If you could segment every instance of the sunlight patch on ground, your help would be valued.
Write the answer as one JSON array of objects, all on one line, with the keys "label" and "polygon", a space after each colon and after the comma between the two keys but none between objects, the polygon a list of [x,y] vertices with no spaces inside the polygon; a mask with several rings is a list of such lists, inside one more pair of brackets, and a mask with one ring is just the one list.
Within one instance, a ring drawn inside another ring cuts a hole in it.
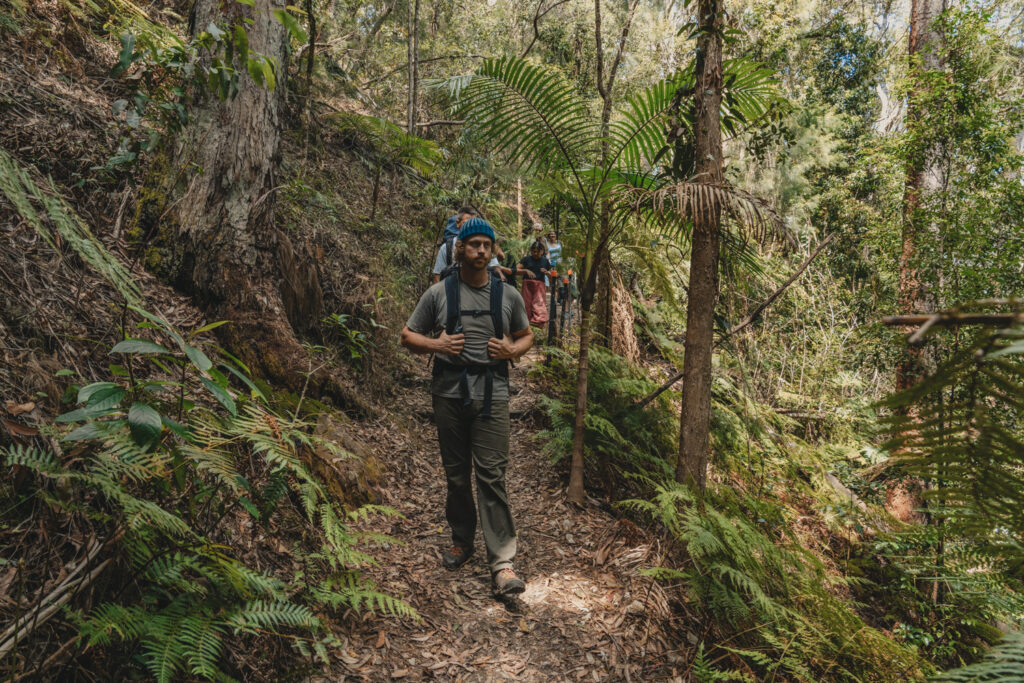
[{"label": "sunlight patch on ground", "polygon": [[570,575],[563,575],[556,572],[548,575],[533,577],[527,584],[526,590],[520,597],[521,601],[532,607],[546,606],[578,614],[587,614],[595,611],[602,612],[615,610],[621,601],[621,591],[601,586],[589,579]]}]

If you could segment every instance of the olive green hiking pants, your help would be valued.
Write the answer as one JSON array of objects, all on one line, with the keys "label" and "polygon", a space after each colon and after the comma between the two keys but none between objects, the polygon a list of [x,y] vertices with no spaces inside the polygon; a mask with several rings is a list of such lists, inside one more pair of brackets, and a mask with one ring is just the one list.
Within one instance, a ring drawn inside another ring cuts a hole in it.
[{"label": "olive green hiking pants", "polygon": [[[507,499],[505,480],[509,448],[509,409],[507,401],[493,401],[490,418],[479,417],[484,403],[476,399],[465,407],[462,399],[433,395],[433,405],[441,454],[447,482],[446,518],[451,528],[454,545],[461,547],[473,547],[478,511],[487,552],[487,560],[492,573],[511,567],[516,551],[516,535]],[[471,477],[475,473],[477,492],[477,506],[473,502]]]}]

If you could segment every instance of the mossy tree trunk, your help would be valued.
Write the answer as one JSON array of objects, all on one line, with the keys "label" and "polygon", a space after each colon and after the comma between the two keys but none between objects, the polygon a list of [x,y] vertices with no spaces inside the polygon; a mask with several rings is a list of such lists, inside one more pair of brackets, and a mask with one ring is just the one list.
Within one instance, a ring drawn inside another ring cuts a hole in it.
[{"label": "mossy tree trunk", "polygon": [[[253,20],[247,27],[250,49],[277,61],[275,89],[254,82],[242,67],[236,96],[223,101],[211,96],[193,111],[193,121],[167,152],[163,163],[154,165],[140,198],[137,216],[141,234],[155,245],[146,263],[165,279],[192,296],[211,318],[232,321],[216,330],[223,345],[267,380],[300,389],[308,366],[307,355],[295,333],[315,326],[322,313],[322,293],[314,261],[275,225],[275,206],[287,64],[287,31],[271,12],[285,7],[281,0],[255,0],[254,6],[210,0],[196,0],[191,23],[197,33],[212,23],[230,26]],[[330,395],[335,383],[327,377],[314,378],[313,389]]]}]

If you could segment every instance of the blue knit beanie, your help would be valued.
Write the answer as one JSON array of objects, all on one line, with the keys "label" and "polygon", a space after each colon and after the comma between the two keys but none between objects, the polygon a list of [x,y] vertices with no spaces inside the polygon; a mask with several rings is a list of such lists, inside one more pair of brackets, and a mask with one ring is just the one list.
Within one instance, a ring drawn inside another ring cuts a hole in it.
[{"label": "blue knit beanie", "polygon": [[475,235],[483,235],[489,237],[494,243],[495,239],[495,234],[491,225],[484,219],[477,217],[471,217],[463,223],[458,236],[458,241],[464,241],[469,237]]}]

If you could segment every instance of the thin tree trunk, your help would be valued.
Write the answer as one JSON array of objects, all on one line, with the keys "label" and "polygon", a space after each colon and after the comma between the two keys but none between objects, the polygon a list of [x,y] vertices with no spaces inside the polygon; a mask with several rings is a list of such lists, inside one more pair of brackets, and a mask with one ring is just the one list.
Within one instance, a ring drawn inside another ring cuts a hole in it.
[{"label": "thin tree trunk", "polygon": [[409,84],[407,122],[407,134],[412,135],[416,134],[418,90],[418,28],[419,0],[410,0],[408,22],[408,78]]},{"label": "thin tree trunk", "polygon": [[[254,82],[243,68],[235,97],[222,101],[210,97],[172,148],[166,150],[151,167],[137,207],[136,224],[152,245],[146,260],[149,268],[194,298],[210,318],[232,321],[216,330],[220,342],[264,379],[300,390],[308,367],[308,356],[295,334],[318,323],[322,310],[322,295],[316,265],[304,249],[296,249],[289,238],[275,226],[275,171],[279,163],[281,118],[287,69],[287,34],[283,25],[272,18],[272,10],[284,7],[274,0],[256,0],[253,7],[231,2],[223,11],[218,0],[196,0],[191,24],[197,32],[214,22],[220,25],[246,25],[251,50],[275,59],[279,69],[274,91]],[[325,373],[313,376],[309,389],[317,395],[331,395],[347,403],[349,396],[333,377]]]},{"label": "thin tree trunk", "polygon": [[521,177],[516,180],[517,221],[517,234],[521,239],[523,236],[523,214],[522,191],[522,180]]},{"label": "thin tree trunk", "polygon": [[581,301],[580,312],[581,318],[578,368],[576,388],[576,406],[573,439],[573,448],[570,466],[570,477],[567,493],[568,501],[581,505],[585,499],[584,482],[584,468],[585,422],[587,403],[589,364],[589,344],[591,317],[591,301],[585,296]]},{"label": "thin tree trunk", "polygon": [[[929,314],[938,310],[937,291],[939,274],[934,263],[923,263],[922,252],[923,242],[936,248],[939,237],[937,228],[927,220],[922,209],[922,198],[942,186],[938,144],[926,150],[913,150],[908,154],[903,202],[903,220],[899,263],[898,308],[903,315]],[[907,116],[910,127],[926,113],[922,109],[924,95],[922,79],[924,72],[943,68],[936,50],[942,37],[932,28],[938,16],[945,8],[945,0],[912,0],[911,7],[908,52],[912,77],[916,82],[909,95]],[[929,361],[926,348],[921,347],[908,347],[897,369],[896,388],[902,390],[917,383],[926,371]],[[929,255],[923,258],[930,261],[933,257]]]},{"label": "thin tree trunk", "polygon": [[[721,207],[717,204],[697,210],[694,219],[684,355],[679,451],[676,473],[677,480],[688,484],[702,494],[706,485],[710,415],[710,395],[712,368],[714,311],[718,296],[718,269]],[[721,31],[724,10],[722,0],[698,0],[699,36],[697,42],[695,92],[694,96],[696,173],[700,182],[717,184],[722,182],[722,145],[720,123],[720,109],[722,97],[722,52]]]},{"label": "thin tree trunk", "polygon": [[[568,495],[569,501],[582,504],[584,498],[583,481],[584,427],[588,401],[589,352],[591,315],[599,267],[610,249],[610,210],[606,201],[602,200],[600,228],[600,234],[590,262],[585,258],[581,271],[580,294],[581,319],[573,448]],[[621,61],[629,29],[640,0],[633,0],[621,33],[615,57],[606,80],[605,76],[601,27],[601,0],[595,0],[595,27],[597,62],[597,84],[604,103],[602,111],[602,132],[606,134],[610,119],[612,104],[612,91],[618,67]],[[601,159],[603,168],[607,160],[609,149],[606,141],[602,144]],[[590,255],[593,225],[587,227],[587,248]]]}]

